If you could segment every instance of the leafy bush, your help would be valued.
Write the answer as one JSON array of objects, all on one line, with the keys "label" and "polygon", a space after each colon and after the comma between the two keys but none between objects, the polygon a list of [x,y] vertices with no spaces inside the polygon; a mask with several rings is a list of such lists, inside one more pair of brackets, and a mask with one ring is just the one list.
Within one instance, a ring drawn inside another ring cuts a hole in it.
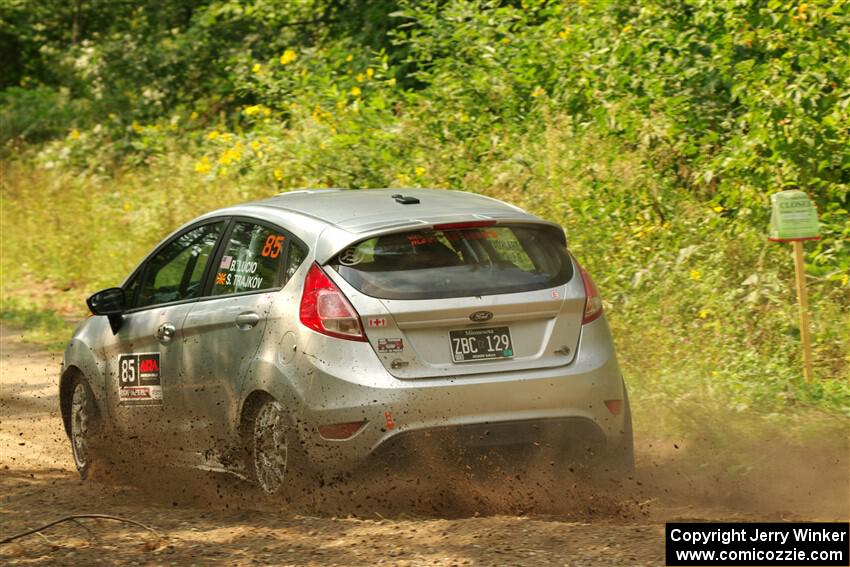
[{"label": "leafy bush", "polygon": [[[16,141],[38,142],[67,134],[72,126],[85,124],[88,104],[84,101],[71,101],[66,91],[58,91],[45,87],[33,89],[26,89],[18,87],[12,87],[0,92],[0,152],[5,142]],[[78,136],[80,130],[76,130]]]},{"label": "leafy bush", "polygon": [[[766,412],[810,405],[850,413],[850,313],[848,190],[850,186],[850,4],[845,0],[790,5],[769,0],[578,2],[467,0],[212,2],[200,5],[175,2],[160,13],[134,6],[92,3],[87,35],[65,46],[58,31],[22,66],[44,83],[65,87],[6,90],[15,94],[0,101],[3,115],[21,108],[19,132],[53,112],[61,114],[43,134],[48,140],[21,147],[22,154],[3,164],[3,288],[35,277],[51,286],[89,291],[118,283],[148,248],[180,223],[208,209],[303,186],[336,187],[424,186],[466,189],[514,202],[566,227],[570,245],[600,285],[635,399],[646,407],[692,403]],[[792,264],[787,246],[766,242],[769,194],[792,184],[813,194],[821,212],[823,240],[809,244],[807,253],[818,383],[801,382]],[[37,233],[57,245],[47,249],[28,236]],[[32,112],[19,103],[27,97],[41,98]],[[90,105],[67,115],[74,99]]]}]

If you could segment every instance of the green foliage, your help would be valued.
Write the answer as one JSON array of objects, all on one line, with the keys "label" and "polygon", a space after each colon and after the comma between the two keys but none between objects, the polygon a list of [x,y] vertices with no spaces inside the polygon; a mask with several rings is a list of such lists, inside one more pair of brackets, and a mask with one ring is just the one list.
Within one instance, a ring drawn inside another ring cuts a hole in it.
[{"label": "green foliage", "polygon": [[51,350],[59,350],[65,347],[73,327],[70,323],[66,321],[54,311],[33,303],[3,298],[0,302],[0,321],[21,328],[25,330],[23,337],[27,341],[41,345]]},{"label": "green foliage", "polygon": [[[717,404],[740,411],[775,411],[808,405],[850,413],[850,224],[848,220],[850,171],[850,2],[822,0],[794,5],[771,0],[550,2],[541,0],[357,0],[269,0],[115,4],[31,5],[27,0],[0,0],[0,49],[15,43],[14,77],[0,99],[0,130],[7,154],[3,179],[3,289],[34,278],[51,287],[80,289],[75,306],[87,292],[120,282],[146,250],[180,223],[205,210],[302,186],[338,187],[419,186],[462,188],[514,202],[566,227],[571,247],[600,284],[626,373],[640,404]],[[792,264],[787,246],[766,242],[769,193],[797,185],[817,199],[824,239],[806,246],[818,383],[801,383]],[[46,249],[32,234],[42,235],[56,246]]]},{"label": "green foliage", "polygon": [[70,100],[67,91],[55,91],[46,87],[30,89],[13,87],[0,92],[0,139],[33,142],[41,141],[65,135],[77,123],[83,120],[89,106],[85,100]]}]

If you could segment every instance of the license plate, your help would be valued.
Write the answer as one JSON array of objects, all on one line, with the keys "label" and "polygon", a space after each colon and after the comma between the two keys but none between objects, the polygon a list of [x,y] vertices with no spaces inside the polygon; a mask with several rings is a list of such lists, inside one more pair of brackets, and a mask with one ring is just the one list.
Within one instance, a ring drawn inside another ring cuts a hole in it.
[{"label": "license plate", "polygon": [[514,356],[509,327],[480,328],[455,330],[449,332],[450,343],[453,361],[457,363],[462,362],[510,358]]}]

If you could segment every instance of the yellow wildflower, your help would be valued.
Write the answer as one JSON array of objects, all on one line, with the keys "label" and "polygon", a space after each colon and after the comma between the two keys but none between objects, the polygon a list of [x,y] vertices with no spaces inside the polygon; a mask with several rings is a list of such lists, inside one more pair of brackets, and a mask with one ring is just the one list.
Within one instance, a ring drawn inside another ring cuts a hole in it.
[{"label": "yellow wildflower", "polygon": [[212,130],[214,131],[209,132],[206,137],[207,140],[213,140],[217,139],[220,135],[220,133],[216,130]]},{"label": "yellow wildflower", "polygon": [[263,72],[262,65],[259,63],[255,63],[252,68],[252,72],[256,75],[261,75]]},{"label": "yellow wildflower", "polygon": [[351,89],[350,93],[352,96],[359,97],[361,94],[361,89],[358,87],[356,86]]},{"label": "yellow wildflower", "polygon": [[69,135],[71,139],[76,140],[80,138],[80,134],[79,130],[75,129],[73,129],[70,133]]},{"label": "yellow wildflower", "polygon": [[535,98],[536,98],[542,95],[546,92],[542,87],[538,86],[532,91],[531,96]]},{"label": "yellow wildflower", "polygon": [[633,28],[634,27],[630,24],[628,24],[621,29],[621,33],[626,34],[630,32]]},{"label": "yellow wildflower", "polygon": [[204,156],[195,164],[194,169],[196,173],[201,174],[205,174],[209,172],[211,168],[211,165],[208,157]]},{"label": "yellow wildflower", "polygon": [[243,147],[241,143],[238,143],[232,147],[226,150],[220,155],[218,159],[218,163],[222,165],[227,166],[234,162],[241,160],[243,152]]},{"label": "yellow wildflower", "polygon": [[709,309],[703,308],[698,313],[699,318],[703,319],[707,318],[710,314],[711,313]]},{"label": "yellow wildflower", "polygon": [[372,79],[374,75],[374,71],[371,67],[366,70],[366,74],[368,79]]},{"label": "yellow wildflower", "polygon": [[353,60],[353,56],[352,54],[348,54],[345,59],[346,62],[351,62]]},{"label": "yellow wildflower", "polygon": [[279,61],[281,65],[286,65],[293,62],[297,59],[297,54],[294,50],[288,49],[280,56]]},{"label": "yellow wildflower", "polygon": [[357,82],[364,82],[365,78],[364,74],[362,73],[358,73],[355,78]]},{"label": "yellow wildflower", "polygon": [[406,185],[410,185],[411,181],[410,177],[406,174],[402,173],[398,173],[395,177],[397,184],[404,186]]},{"label": "yellow wildflower", "polygon": [[126,212],[129,212],[132,208],[131,204],[128,202],[124,202],[123,206],[123,210]]},{"label": "yellow wildflower", "polygon": [[308,71],[306,68],[302,68],[301,73],[300,71],[300,76],[303,78],[307,77],[308,73]]},{"label": "yellow wildflower", "polygon": [[414,171],[416,176],[419,177],[423,176],[426,172],[425,168],[421,166],[417,166]]},{"label": "yellow wildflower", "polygon": [[142,133],[144,130],[143,126],[137,121],[134,120],[131,125],[132,129],[137,133]]},{"label": "yellow wildflower", "polygon": [[693,269],[689,272],[690,279],[694,280],[695,281],[699,281],[701,278],[701,273],[699,270]]},{"label": "yellow wildflower", "polygon": [[193,111],[190,115],[190,120],[194,120],[198,118],[199,116],[197,112],[195,111]]},{"label": "yellow wildflower", "polygon": [[724,211],[725,210],[723,206],[718,206],[720,205],[712,207],[712,210],[716,213],[720,213]]},{"label": "yellow wildflower", "polygon": [[251,116],[262,113],[265,115],[268,115],[266,113],[269,109],[263,105],[259,104],[257,105],[253,105],[246,107],[243,112],[246,116]]},{"label": "yellow wildflower", "polygon": [[255,152],[259,150],[262,146],[262,144],[257,140],[255,140],[251,142],[250,146]]},{"label": "yellow wildflower", "polygon": [[563,30],[558,33],[559,38],[563,40],[567,39],[571,33],[571,28],[567,27],[566,26]]},{"label": "yellow wildflower", "polygon": [[283,171],[279,168],[275,168],[273,171],[274,178],[278,181],[282,181],[283,179]]}]

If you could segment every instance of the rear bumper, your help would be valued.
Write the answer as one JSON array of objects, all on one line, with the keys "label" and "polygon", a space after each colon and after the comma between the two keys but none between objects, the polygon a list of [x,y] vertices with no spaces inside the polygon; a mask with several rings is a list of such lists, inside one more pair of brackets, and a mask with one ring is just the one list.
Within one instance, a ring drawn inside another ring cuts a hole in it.
[{"label": "rear bumper", "polygon": [[369,457],[382,467],[405,468],[416,467],[436,461],[466,466],[483,463],[496,464],[518,464],[534,462],[536,457],[543,456],[562,463],[565,458],[572,462],[592,460],[604,455],[607,445],[605,435],[595,423],[584,418],[553,418],[547,419],[475,424],[402,432],[391,437],[379,446]]},{"label": "rear bumper", "polygon": [[[347,368],[328,365],[323,361],[339,359],[339,352],[307,354],[299,361],[300,373],[312,376],[300,413],[304,426],[301,432],[310,459],[324,468],[350,468],[377,452],[385,454],[394,447],[409,446],[411,441],[441,448],[509,446],[554,441],[569,444],[582,440],[604,450],[619,447],[624,439],[624,411],[617,415],[611,414],[604,401],[624,398],[622,379],[607,323],[601,318],[583,328],[578,352],[571,364],[562,367],[433,379],[398,380],[387,373],[368,344],[345,342]],[[351,438],[340,441],[326,440],[319,435],[317,426],[365,420],[365,425]],[[316,341],[312,346],[320,348],[329,341]]]}]

